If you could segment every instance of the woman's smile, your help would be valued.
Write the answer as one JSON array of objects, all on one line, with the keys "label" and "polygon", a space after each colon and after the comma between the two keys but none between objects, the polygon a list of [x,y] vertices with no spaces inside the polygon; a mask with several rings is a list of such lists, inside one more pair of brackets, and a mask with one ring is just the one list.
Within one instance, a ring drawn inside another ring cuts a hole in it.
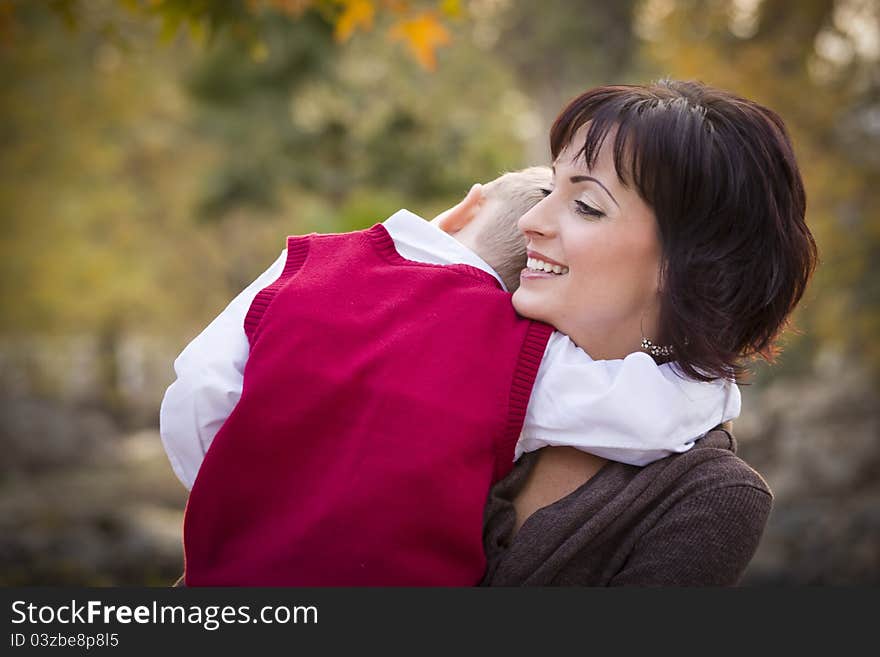
[{"label": "woman's smile", "polygon": [[525,279],[532,278],[548,278],[568,274],[569,270],[568,266],[532,250],[527,250],[527,263],[526,267],[521,274],[521,278]]}]

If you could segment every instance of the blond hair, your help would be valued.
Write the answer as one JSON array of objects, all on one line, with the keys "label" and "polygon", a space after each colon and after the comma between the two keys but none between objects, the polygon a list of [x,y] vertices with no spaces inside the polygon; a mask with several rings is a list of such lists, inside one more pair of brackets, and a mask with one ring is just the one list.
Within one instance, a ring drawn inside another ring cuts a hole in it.
[{"label": "blond hair", "polygon": [[506,173],[481,187],[485,205],[481,211],[491,213],[475,239],[484,260],[494,268],[511,293],[518,288],[520,272],[526,265],[526,240],[518,228],[518,219],[544,198],[552,182],[552,171],[547,167],[536,166]]}]

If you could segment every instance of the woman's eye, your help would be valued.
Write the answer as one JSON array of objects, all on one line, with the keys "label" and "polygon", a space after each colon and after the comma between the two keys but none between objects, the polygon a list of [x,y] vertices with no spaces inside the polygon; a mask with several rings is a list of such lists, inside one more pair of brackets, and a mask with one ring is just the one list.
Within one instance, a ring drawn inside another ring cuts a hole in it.
[{"label": "woman's eye", "polygon": [[585,203],[576,200],[575,205],[577,209],[577,212],[583,215],[595,218],[600,218],[606,216],[603,212],[590,206]]}]

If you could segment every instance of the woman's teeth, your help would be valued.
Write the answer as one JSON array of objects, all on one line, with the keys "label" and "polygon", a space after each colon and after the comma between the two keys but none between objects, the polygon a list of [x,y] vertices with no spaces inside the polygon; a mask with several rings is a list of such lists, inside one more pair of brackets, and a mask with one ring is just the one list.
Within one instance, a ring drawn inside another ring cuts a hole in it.
[{"label": "woman's teeth", "polygon": [[568,274],[569,268],[565,266],[550,264],[535,258],[527,258],[527,268],[537,271],[542,271],[555,274]]}]

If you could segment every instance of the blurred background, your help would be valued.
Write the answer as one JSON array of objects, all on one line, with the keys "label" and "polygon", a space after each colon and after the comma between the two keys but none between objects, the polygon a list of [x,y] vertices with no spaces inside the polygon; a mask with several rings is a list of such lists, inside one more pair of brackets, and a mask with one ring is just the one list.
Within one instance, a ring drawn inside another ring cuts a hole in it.
[{"label": "blurred background", "polygon": [[0,482],[0,584],[169,585],[182,571],[180,532],[186,492],[171,471],[158,435],[158,409],[178,352],[279,255],[287,234],[367,228],[403,206],[428,218],[458,200],[471,184],[526,165],[548,163],[547,131],[558,110],[573,96],[597,84],[645,82],[662,77],[702,80],[767,104],[784,118],[792,134],[809,195],[808,221],[820,247],[821,265],[784,338],[784,350],[774,367],[756,363],[735,428],[741,456],[763,474],[777,496],[769,527],[743,582],[748,586],[880,584],[880,56],[880,4],[874,0],[444,0],[160,0],[0,1]]}]

